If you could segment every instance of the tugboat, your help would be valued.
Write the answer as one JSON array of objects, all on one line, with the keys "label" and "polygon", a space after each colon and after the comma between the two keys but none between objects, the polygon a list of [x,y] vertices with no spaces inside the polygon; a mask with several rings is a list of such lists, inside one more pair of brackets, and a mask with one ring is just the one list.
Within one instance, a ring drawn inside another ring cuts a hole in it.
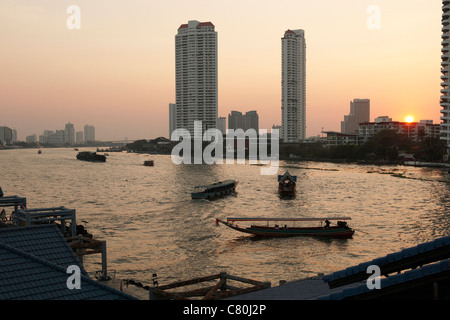
[{"label": "tugboat", "polygon": [[296,188],[297,176],[292,176],[287,170],[284,175],[279,175],[278,178],[278,184],[279,182],[278,191],[280,195],[281,196],[295,196],[296,192]]},{"label": "tugboat", "polygon": [[80,152],[76,156],[78,160],[88,161],[95,162],[106,162],[106,156],[104,155],[97,154],[96,152],[84,151]]}]

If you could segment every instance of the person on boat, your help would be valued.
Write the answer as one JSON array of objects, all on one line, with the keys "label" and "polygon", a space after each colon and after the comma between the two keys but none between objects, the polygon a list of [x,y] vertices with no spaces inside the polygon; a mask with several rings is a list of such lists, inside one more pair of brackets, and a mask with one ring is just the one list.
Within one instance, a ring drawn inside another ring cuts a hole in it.
[{"label": "person on boat", "polygon": [[2,222],[4,222],[8,219],[6,219],[6,214],[5,209],[3,209],[0,214],[0,218]]},{"label": "person on boat", "polygon": [[330,221],[329,220],[325,220],[325,228],[329,228],[330,226]]}]

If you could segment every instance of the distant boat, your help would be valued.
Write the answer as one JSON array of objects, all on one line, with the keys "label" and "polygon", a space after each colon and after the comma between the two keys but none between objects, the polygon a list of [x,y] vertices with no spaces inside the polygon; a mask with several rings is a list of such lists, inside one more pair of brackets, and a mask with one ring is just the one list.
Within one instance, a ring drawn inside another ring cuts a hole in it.
[{"label": "distant boat", "polygon": [[237,181],[233,180],[227,180],[208,185],[204,185],[196,186],[194,191],[191,195],[192,199],[212,199],[224,196],[229,195],[235,192],[235,189],[238,183]]},{"label": "distant boat", "polygon": [[[336,217],[334,218],[227,218],[227,222],[216,218],[216,226],[220,223],[237,231],[263,237],[282,237],[305,236],[336,237],[343,238],[351,238],[355,231],[349,227],[345,221],[346,220],[352,220],[348,217]],[[297,222],[313,222],[315,221],[320,222],[320,226],[316,227],[312,226],[299,227],[293,226],[287,226],[287,224],[280,226],[277,224],[270,226],[270,222],[280,223],[281,222],[290,222],[295,224]],[[267,225],[255,225],[245,226],[237,225],[236,222],[263,222]],[[337,225],[331,226],[330,221],[332,221],[337,219]]]},{"label": "distant boat", "polygon": [[154,166],[154,161],[152,160],[148,160],[144,161],[144,166]]},{"label": "distant boat", "polygon": [[78,160],[88,161],[95,162],[106,162],[106,156],[104,155],[97,154],[96,152],[84,151],[80,152],[76,156]]},{"label": "distant boat", "polygon": [[284,175],[278,175],[278,183],[279,183],[278,187],[278,191],[280,195],[285,196],[294,196],[296,193],[296,188],[297,176],[292,176],[287,170]]}]

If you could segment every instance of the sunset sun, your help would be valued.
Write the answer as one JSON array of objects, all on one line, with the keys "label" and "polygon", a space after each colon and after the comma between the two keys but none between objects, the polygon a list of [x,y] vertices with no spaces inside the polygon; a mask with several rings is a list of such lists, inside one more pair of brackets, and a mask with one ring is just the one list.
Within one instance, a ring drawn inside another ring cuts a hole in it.
[{"label": "sunset sun", "polygon": [[407,117],[406,115],[405,121],[409,123],[413,122],[414,121],[414,117],[409,115]]}]

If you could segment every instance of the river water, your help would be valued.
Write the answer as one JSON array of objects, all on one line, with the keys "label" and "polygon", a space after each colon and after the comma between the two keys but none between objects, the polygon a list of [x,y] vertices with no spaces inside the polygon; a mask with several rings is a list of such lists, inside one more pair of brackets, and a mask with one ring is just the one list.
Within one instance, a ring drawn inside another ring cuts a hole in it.
[{"label": "river water", "polygon": [[[450,183],[444,182],[441,169],[394,166],[381,166],[311,162],[280,162],[279,175],[287,171],[298,176],[297,195],[294,199],[280,199],[277,194],[277,175],[261,175],[261,166],[247,164],[199,165],[174,165],[170,156],[126,153],[110,153],[105,164],[77,161],[75,149],[60,149],[42,149],[42,154],[38,154],[36,149],[0,150],[0,184],[6,196],[16,195],[26,197],[28,208],[64,207],[76,210],[78,224],[84,224],[94,238],[107,241],[108,270],[116,272],[116,277],[135,280],[150,286],[153,272],[158,275],[159,284],[205,276],[225,271],[230,274],[260,281],[269,281],[276,286],[280,280],[289,281],[335,271],[412,246],[450,234]],[[307,237],[258,239],[215,224],[215,218],[232,217],[299,217],[350,216],[349,226],[357,230],[352,239],[322,239]],[[190,194],[194,186],[228,179],[238,180],[237,194],[212,201],[191,199]],[[86,256],[84,265],[90,273],[101,269],[101,255]],[[156,161],[153,167],[143,167],[143,161],[150,159]]]}]

